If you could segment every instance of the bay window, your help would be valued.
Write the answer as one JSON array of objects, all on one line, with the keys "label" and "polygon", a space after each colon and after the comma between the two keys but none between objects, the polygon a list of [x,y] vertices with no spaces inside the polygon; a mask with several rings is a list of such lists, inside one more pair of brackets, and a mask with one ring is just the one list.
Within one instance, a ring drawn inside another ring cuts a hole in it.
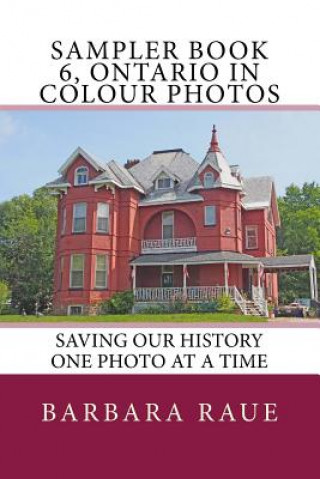
[{"label": "bay window", "polygon": [[86,222],[87,204],[85,203],[75,203],[73,207],[73,233],[84,233],[86,230]]},{"label": "bay window", "polygon": [[102,289],[106,289],[107,287],[108,262],[108,258],[106,254],[97,254],[96,257],[95,281],[95,288]]},{"label": "bay window", "polygon": [[109,233],[109,204],[107,203],[98,203],[97,208],[97,216],[96,231],[102,233]]},{"label": "bay window", "polygon": [[73,254],[72,256],[71,254],[70,276],[70,288],[78,289],[82,289],[84,285],[84,265],[85,255],[83,254]]}]

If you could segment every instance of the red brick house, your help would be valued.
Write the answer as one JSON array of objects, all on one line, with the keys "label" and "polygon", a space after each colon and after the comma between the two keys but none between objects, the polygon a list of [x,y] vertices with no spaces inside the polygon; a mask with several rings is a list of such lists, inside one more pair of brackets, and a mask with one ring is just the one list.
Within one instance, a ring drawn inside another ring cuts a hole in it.
[{"label": "red brick house", "polygon": [[308,255],[276,258],[276,228],[280,222],[274,183],[271,177],[243,178],[238,165],[229,165],[220,148],[214,127],[210,145],[203,161],[199,163],[181,149],[155,151],[143,161],[128,161],[124,167],[114,161],[104,164],[79,147],[59,169],[60,177],[47,185],[59,198],[54,287],[54,308],[56,313],[75,314],[93,312],[97,302],[109,298],[116,292],[134,289],[137,310],[147,303],[169,302],[177,299],[192,301],[205,301],[223,294],[229,294],[244,313],[266,314],[266,298],[277,303],[278,295],[277,272],[309,268],[311,297],[315,298],[317,294],[316,275],[313,257]]}]

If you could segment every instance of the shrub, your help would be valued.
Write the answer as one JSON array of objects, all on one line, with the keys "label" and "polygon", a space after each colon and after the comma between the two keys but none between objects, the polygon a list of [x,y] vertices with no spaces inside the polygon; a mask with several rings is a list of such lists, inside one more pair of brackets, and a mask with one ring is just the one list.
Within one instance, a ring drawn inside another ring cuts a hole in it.
[{"label": "shrub", "polygon": [[217,301],[217,310],[220,312],[232,312],[235,308],[235,304],[234,302],[229,295],[223,295],[219,297]]},{"label": "shrub", "polygon": [[134,296],[132,291],[125,291],[123,292],[115,293],[110,299],[102,303],[101,302],[99,314],[124,314],[131,313],[133,308],[134,300]]},{"label": "shrub", "polygon": [[143,309],[142,312],[146,314],[162,314],[169,313],[169,310],[167,306],[162,304],[153,304],[155,305],[150,305]]},{"label": "shrub", "polygon": [[169,303],[168,311],[171,313],[179,313],[184,312],[185,307],[185,303],[182,300],[178,299]]},{"label": "shrub", "polygon": [[199,311],[202,312],[217,312],[218,308],[218,302],[214,300],[206,302],[202,303],[199,303]]}]

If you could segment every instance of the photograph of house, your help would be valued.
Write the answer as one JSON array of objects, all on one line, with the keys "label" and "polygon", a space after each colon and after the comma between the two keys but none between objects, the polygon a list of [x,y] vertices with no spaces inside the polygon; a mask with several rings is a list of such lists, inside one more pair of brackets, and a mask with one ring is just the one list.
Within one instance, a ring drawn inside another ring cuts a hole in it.
[{"label": "photograph of house", "polygon": [[278,274],[293,271],[309,271],[311,299],[317,299],[317,280],[315,263],[312,254],[277,256],[276,229],[280,224],[275,183],[271,176],[247,177],[239,165],[232,165],[224,155],[215,125],[208,137],[209,146],[203,145],[203,161],[197,161],[181,148],[156,150],[143,160],[129,160],[123,165],[113,160],[105,164],[80,147],[61,165],[58,178],[45,186],[58,197],[58,219],[54,268],[54,288],[53,309],[55,314],[94,314],[98,304],[118,292],[133,290],[135,303],[134,310],[139,311],[149,304],[165,304],[173,301],[198,302],[209,301],[228,294],[242,314],[267,316],[267,301],[278,304]]}]

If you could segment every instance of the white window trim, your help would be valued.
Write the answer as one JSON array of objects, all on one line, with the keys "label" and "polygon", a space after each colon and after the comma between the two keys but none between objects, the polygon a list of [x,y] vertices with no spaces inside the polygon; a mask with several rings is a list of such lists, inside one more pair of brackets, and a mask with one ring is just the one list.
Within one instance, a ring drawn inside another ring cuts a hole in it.
[{"label": "white window trim", "polygon": [[[103,254],[96,254],[95,257],[95,289],[102,290],[108,289],[109,271],[109,258],[107,254],[101,253]],[[101,286],[97,285],[97,256],[104,256],[105,258],[105,267],[106,265],[105,274],[105,282],[104,286]]]},{"label": "white window trim", "polygon": [[[69,289],[74,290],[80,290],[84,289],[84,283],[85,263],[86,257],[85,259],[85,254],[81,253],[75,253],[70,255],[70,262],[69,281]],[[82,281],[82,286],[72,286],[72,281],[73,261],[73,257],[76,256],[83,256],[83,262]]]},{"label": "white window trim", "polygon": [[[215,183],[214,174],[211,172],[206,172],[204,175],[204,187],[205,189],[209,189],[214,187],[214,181]],[[209,185],[211,186],[206,185],[206,178],[210,177],[209,176],[212,178],[212,184]]]},{"label": "white window trim", "polygon": [[[97,203],[96,216],[96,231],[97,233],[110,234],[110,207],[109,203],[105,202],[99,202]],[[98,219],[99,219],[98,211],[99,209],[99,204],[107,205],[108,211],[108,218],[107,216],[108,222],[108,226],[107,231],[99,229],[98,225],[99,223]]]},{"label": "white window trim", "polygon": [[[207,226],[216,226],[217,224],[217,209],[215,205],[206,205],[204,208],[204,225]],[[207,214],[208,208],[213,208],[214,212],[214,222],[212,223],[208,223],[207,218]]]},{"label": "white window trim", "polygon": [[[157,180],[156,185],[157,183],[157,189],[163,190],[165,189],[169,189],[173,187],[173,181],[171,177],[166,175],[164,175],[157,178]],[[163,180],[164,179],[169,179],[170,183],[171,184],[167,187],[160,187],[159,184],[159,180]]]},{"label": "white window trim", "polygon": [[67,310],[67,315],[70,316],[68,315],[72,316],[71,312],[71,308],[76,307],[81,308],[81,314],[80,312],[81,316],[83,314],[84,306],[81,304],[71,304],[73,305],[68,305]]},{"label": "white window trim", "polygon": [[[172,214],[172,219],[173,217],[172,224],[172,238],[174,238],[175,220],[175,218],[174,211],[164,211],[166,212],[162,212],[162,239],[166,239],[164,237],[164,215],[170,213]],[[166,226],[168,226],[167,224]]]},{"label": "white window trim", "polygon": [[[73,208],[72,225],[72,233],[78,234],[85,233],[86,233],[87,227],[87,203],[85,202],[78,202],[73,204]],[[80,204],[84,204],[85,206],[85,225],[84,230],[80,231],[76,231],[74,230],[75,218],[75,210],[77,205],[79,205]]]},{"label": "white window trim", "polygon": [[[84,186],[88,185],[89,181],[89,169],[87,166],[83,165],[75,169],[74,176],[74,186]],[[78,183],[78,171],[83,168],[84,169],[86,169],[87,181],[84,183]]]},{"label": "white window trim", "polygon": [[[246,249],[249,250],[255,250],[259,248],[259,238],[258,229],[258,225],[246,225],[245,229],[245,233]],[[256,246],[253,247],[248,245],[248,230],[250,229],[254,229],[255,231],[256,242]]]}]

